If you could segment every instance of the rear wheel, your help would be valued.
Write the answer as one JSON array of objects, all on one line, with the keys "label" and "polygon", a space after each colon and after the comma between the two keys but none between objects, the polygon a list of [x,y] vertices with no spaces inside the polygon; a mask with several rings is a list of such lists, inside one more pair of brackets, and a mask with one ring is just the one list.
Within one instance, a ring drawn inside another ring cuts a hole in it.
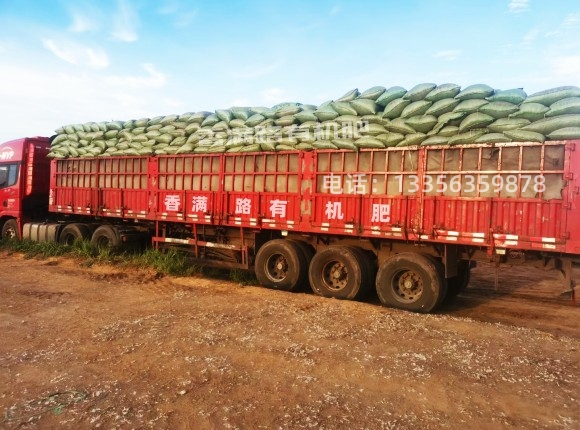
[{"label": "rear wheel", "polygon": [[433,311],[445,296],[446,292],[446,285],[439,264],[436,260],[420,254],[412,253],[402,253],[394,256],[385,261],[378,271],[376,282],[377,294],[382,304],[388,306],[416,312],[427,313]]},{"label": "rear wheel", "polygon": [[2,234],[2,238],[9,239],[19,239],[20,237],[18,225],[17,221],[14,219],[9,219],[3,224],[1,234]]},{"label": "rear wheel", "polygon": [[122,245],[122,243],[118,235],[116,230],[113,226],[107,225],[102,225],[97,228],[93,233],[91,239],[91,245],[92,245],[99,249],[109,249],[113,250],[120,249]]},{"label": "rear wheel", "polygon": [[268,242],[261,247],[256,255],[255,266],[256,277],[261,285],[270,288],[287,291],[292,291],[297,289],[307,283],[307,264],[306,257],[299,245],[295,241],[280,239],[276,239]]},{"label": "rear wheel", "polygon": [[312,289],[315,293],[322,296],[343,299],[356,299],[367,293],[372,286],[372,282],[374,275],[369,259],[362,250],[353,247],[333,246],[325,249],[315,254],[310,265],[309,272],[309,278]]},{"label": "rear wheel", "polygon": [[90,228],[84,224],[75,223],[64,226],[59,236],[59,243],[66,245],[73,245],[75,241],[80,240],[88,240],[90,236]]},{"label": "rear wheel", "polygon": [[447,282],[448,291],[447,292],[446,302],[452,301],[455,297],[466,289],[469,283],[470,279],[470,273],[471,269],[470,262],[465,260],[458,261],[458,269],[457,276],[448,279]]}]

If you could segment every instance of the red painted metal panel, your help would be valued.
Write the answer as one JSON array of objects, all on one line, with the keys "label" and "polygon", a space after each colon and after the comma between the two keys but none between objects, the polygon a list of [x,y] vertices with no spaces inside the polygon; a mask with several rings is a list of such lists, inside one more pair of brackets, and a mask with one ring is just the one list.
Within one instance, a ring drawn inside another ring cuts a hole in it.
[{"label": "red painted metal panel", "polygon": [[295,193],[261,193],[260,200],[260,207],[259,212],[263,228],[281,228],[283,229],[292,228],[300,223],[300,196]]}]

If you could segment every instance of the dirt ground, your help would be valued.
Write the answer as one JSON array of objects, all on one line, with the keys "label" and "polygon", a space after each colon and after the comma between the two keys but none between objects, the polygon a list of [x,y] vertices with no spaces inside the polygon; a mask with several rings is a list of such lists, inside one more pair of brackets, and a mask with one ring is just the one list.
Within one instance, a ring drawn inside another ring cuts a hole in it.
[{"label": "dirt ground", "polygon": [[381,307],[375,298],[364,302],[348,302],[321,298],[309,293],[284,293],[217,279],[164,277],[152,272],[100,266],[84,267],[77,261],[65,259],[31,260],[0,253],[0,429],[50,428],[157,429],[289,429],[522,428],[577,429],[580,425],[580,307],[557,295],[562,289],[557,278],[528,269],[501,270],[499,289],[494,288],[494,271],[488,267],[476,268],[468,291],[435,315],[418,315]]}]

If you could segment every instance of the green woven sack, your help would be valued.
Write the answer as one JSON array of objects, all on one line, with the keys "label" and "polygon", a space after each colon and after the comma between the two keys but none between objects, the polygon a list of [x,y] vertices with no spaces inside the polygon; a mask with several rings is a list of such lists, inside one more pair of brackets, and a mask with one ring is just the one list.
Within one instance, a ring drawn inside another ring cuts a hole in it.
[{"label": "green woven sack", "polygon": [[528,131],[516,129],[514,130],[507,130],[503,132],[504,135],[514,141],[523,142],[537,142],[542,143],[545,141],[545,137],[543,134],[531,131]]},{"label": "green woven sack", "polygon": [[353,143],[355,142],[351,139],[336,139],[332,140],[332,142],[336,147],[340,149],[344,149],[356,151],[359,148]]},{"label": "green woven sack", "polygon": [[448,141],[448,145],[459,145],[472,144],[475,140],[484,135],[487,134],[487,130],[481,130],[475,129],[450,137]]},{"label": "green woven sack", "polygon": [[386,128],[382,125],[377,123],[369,123],[369,124],[362,128],[361,131],[362,134],[374,136],[381,134],[383,134],[387,132]]},{"label": "green woven sack", "polygon": [[202,127],[209,126],[211,127],[219,122],[220,122],[220,118],[216,115],[218,114],[212,114],[208,116],[201,122]]},{"label": "green woven sack", "polygon": [[453,112],[463,112],[468,114],[476,112],[483,106],[489,103],[486,99],[467,99],[461,101],[453,110]]},{"label": "green woven sack", "polygon": [[480,107],[479,112],[489,115],[496,119],[507,117],[511,114],[515,112],[519,109],[517,105],[508,102],[500,101],[494,101]]},{"label": "green woven sack", "polygon": [[348,103],[354,108],[358,115],[369,115],[376,114],[378,110],[378,106],[373,100],[369,99],[356,99]]},{"label": "green woven sack", "polygon": [[421,144],[423,141],[427,139],[427,138],[426,134],[422,133],[412,133],[406,135],[404,140],[400,142],[397,146],[412,146]]},{"label": "green woven sack", "polygon": [[438,86],[432,90],[425,96],[425,100],[435,102],[445,99],[450,98],[454,98],[460,91],[460,86],[452,83],[443,84]]},{"label": "green woven sack", "polygon": [[346,93],[341,97],[336,100],[338,102],[349,102],[355,99],[359,96],[360,92],[356,88]]},{"label": "green woven sack", "polygon": [[408,91],[404,96],[404,98],[410,100],[411,102],[415,102],[424,99],[431,91],[437,87],[437,85],[433,83],[423,83],[415,86]]},{"label": "green woven sack", "polygon": [[493,122],[494,118],[489,115],[477,112],[478,113],[473,113],[467,116],[461,123],[458,130],[462,133],[472,129],[481,128],[485,127]]},{"label": "green woven sack", "polygon": [[385,91],[376,101],[377,104],[384,107],[385,106],[392,101],[399,98],[402,98],[407,92],[405,88],[398,86],[393,86]]},{"label": "green woven sack", "polygon": [[318,109],[314,112],[314,114],[319,121],[323,121],[332,120],[338,117],[339,113],[334,110],[330,105],[328,105]]},{"label": "green woven sack", "polygon": [[[386,147],[393,147],[397,145],[399,143],[404,140],[405,136],[403,134],[399,133],[389,133],[387,136],[386,142],[384,142]],[[378,139],[381,140],[382,142],[382,139]]]},{"label": "green woven sack", "polygon": [[404,108],[400,116],[402,118],[409,118],[413,116],[420,115],[424,114],[432,104],[432,102],[424,100],[413,102]]},{"label": "green woven sack", "polygon": [[494,89],[489,86],[485,84],[475,84],[469,86],[465,88],[456,95],[456,99],[457,98],[461,100],[478,99],[484,99],[490,96],[494,93]]},{"label": "green woven sack", "polygon": [[362,148],[376,148],[380,149],[385,147],[384,143],[380,140],[370,136],[365,136],[356,140],[354,143],[357,147]]},{"label": "green woven sack", "polygon": [[[172,115],[168,115],[164,117],[160,120],[160,124],[165,125],[163,126],[168,125],[177,120],[178,120],[179,116],[180,115],[173,114]],[[133,124],[129,125],[124,127],[126,128],[132,128],[133,126]]]},{"label": "green woven sack", "polygon": [[328,140],[320,140],[313,143],[312,142],[312,147],[316,149],[338,149],[338,147],[330,141]]},{"label": "green woven sack", "polygon": [[217,116],[220,120],[225,122],[228,123],[234,118],[232,113],[230,110],[226,109],[219,109],[215,111],[215,112]]},{"label": "green woven sack", "polygon": [[401,118],[398,118],[393,120],[388,124],[384,127],[391,132],[395,133],[408,134],[415,133],[415,130],[411,127],[405,123],[405,120]]},{"label": "green woven sack", "polygon": [[521,88],[511,89],[498,91],[492,95],[487,98],[491,102],[501,101],[511,103],[516,105],[520,104],[526,99],[527,95]]},{"label": "green woven sack", "polygon": [[439,130],[437,134],[437,135],[445,137],[450,137],[459,134],[459,127],[457,126],[445,126]]},{"label": "green woven sack", "polygon": [[297,121],[294,115],[287,115],[289,116],[284,116],[278,119],[274,122],[277,126],[281,126],[283,127],[288,126],[293,124]]},{"label": "green woven sack", "polygon": [[580,114],[580,97],[569,97],[571,98],[566,98],[553,103],[550,107],[549,111],[545,113],[546,117],[551,117],[559,115],[570,114]]},{"label": "green woven sack", "polygon": [[493,132],[503,132],[509,130],[518,129],[527,125],[531,123],[529,120],[522,118],[501,118],[488,125],[488,128]]},{"label": "green woven sack", "polygon": [[450,112],[461,102],[454,98],[446,98],[434,102],[427,110],[424,114],[431,114],[429,115],[439,116],[445,113]]},{"label": "green woven sack", "polygon": [[440,145],[444,145],[448,143],[448,137],[440,136],[431,136],[422,141],[421,144],[423,146]]},{"label": "green woven sack", "polygon": [[509,142],[510,138],[506,137],[504,134],[500,133],[487,133],[478,138],[473,142],[476,143],[482,143],[486,144],[490,143],[494,143]]},{"label": "green woven sack", "polygon": [[376,101],[386,90],[386,88],[381,86],[376,86],[371,88],[370,88],[363,92],[357,97],[360,99],[370,99],[374,101]]},{"label": "green woven sack", "polygon": [[387,104],[384,110],[383,114],[383,118],[392,119],[398,118],[406,107],[412,102],[402,98],[397,99],[393,100]]},{"label": "green woven sack", "polygon": [[522,104],[533,103],[539,103],[544,105],[549,106],[558,101],[564,99],[572,97],[580,97],[580,88],[573,86],[561,86],[538,92],[528,96],[526,100]]},{"label": "green woven sack", "polygon": [[426,133],[430,131],[436,125],[438,121],[436,117],[432,115],[419,115],[411,117],[405,120],[405,123],[410,126],[416,131],[422,133]]},{"label": "green woven sack", "polygon": [[539,103],[525,103],[520,105],[519,110],[509,116],[512,118],[521,118],[526,119],[530,121],[535,121],[544,118],[545,114],[549,111],[549,108]]},{"label": "green woven sack", "polygon": [[347,102],[342,102],[336,101],[338,102],[333,102],[331,105],[333,109],[341,115],[358,115],[358,112]]},{"label": "green woven sack", "polygon": [[232,107],[230,110],[235,119],[241,120],[245,122],[246,121],[252,116],[252,112],[251,112],[250,108],[244,107]]},{"label": "green woven sack", "polygon": [[570,127],[580,127],[580,114],[568,114],[536,121],[526,126],[522,127],[522,130],[531,131],[547,135],[559,129]]},{"label": "green woven sack", "polygon": [[276,112],[276,116],[277,118],[281,118],[285,116],[289,116],[294,115],[302,111],[303,110],[301,106],[299,105],[287,105],[289,106],[284,106],[279,108]]},{"label": "green woven sack", "polygon": [[313,113],[316,111],[312,110],[304,110],[300,112],[294,115],[294,116],[300,123],[304,123],[310,121],[318,121],[318,120],[317,116]]},{"label": "green woven sack", "polygon": [[258,125],[263,122],[266,118],[263,115],[259,114],[255,114],[251,116],[246,120],[245,125],[249,127],[254,127]]},{"label": "green woven sack", "polygon": [[193,123],[197,123],[202,124],[205,119],[213,113],[205,111],[201,111],[195,113],[191,115],[188,121],[188,122]]},{"label": "green woven sack", "polygon": [[552,132],[548,135],[548,140],[559,140],[576,139],[580,139],[580,126],[576,127],[567,127],[556,130]]}]

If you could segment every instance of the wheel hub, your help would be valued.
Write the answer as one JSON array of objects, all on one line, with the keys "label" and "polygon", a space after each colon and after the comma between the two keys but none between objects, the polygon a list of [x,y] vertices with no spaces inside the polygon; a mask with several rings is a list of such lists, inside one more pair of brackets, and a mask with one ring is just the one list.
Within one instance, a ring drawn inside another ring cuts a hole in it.
[{"label": "wheel hub", "polygon": [[342,263],[338,262],[332,262],[327,264],[323,272],[323,279],[328,288],[334,290],[340,290],[346,286],[348,281],[348,272],[346,268]]},{"label": "wheel hub", "polygon": [[423,292],[424,286],[421,276],[415,272],[411,271],[405,271],[400,274],[397,281],[395,283],[395,292],[401,301],[410,303],[419,299]]},{"label": "wheel hub", "polygon": [[284,279],[288,274],[288,270],[289,268],[288,263],[285,257],[279,254],[271,257],[268,262],[267,273],[270,278],[275,281],[279,281]]}]

